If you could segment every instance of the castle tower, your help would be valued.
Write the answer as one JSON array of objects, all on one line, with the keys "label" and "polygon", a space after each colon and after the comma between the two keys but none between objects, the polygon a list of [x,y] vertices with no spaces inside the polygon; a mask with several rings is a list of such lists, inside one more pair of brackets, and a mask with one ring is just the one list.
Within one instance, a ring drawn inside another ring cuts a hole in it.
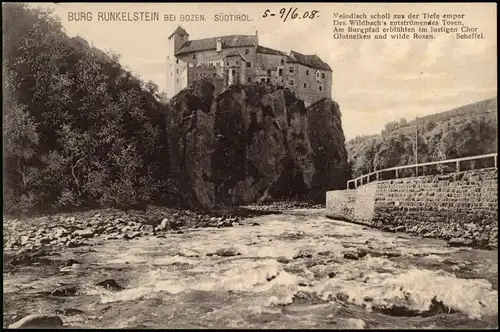
[{"label": "castle tower", "polygon": [[168,37],[167,46],[167,71],[166,88],[167,98],[172,98],[180,89],[183,83],[182,81],[184,78],[180,76],[182,67],[181,61],[177,59],[175,55],[178,50],[189,40],[189,35],[182,27],[178,26],[174,32]]}]

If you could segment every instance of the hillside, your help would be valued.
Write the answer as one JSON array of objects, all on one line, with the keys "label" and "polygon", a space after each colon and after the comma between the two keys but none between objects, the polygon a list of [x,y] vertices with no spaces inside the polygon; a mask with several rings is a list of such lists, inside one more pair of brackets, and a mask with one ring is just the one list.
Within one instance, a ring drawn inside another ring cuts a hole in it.
[{"label": "hillside", "polygon": [[415,144],[416,130],[418,126],[418,162],[424,162],[464,157],[496,152],[498,136],[497,122],[497,99],[496,97],[439,113],[430,115],[408,122],[404,119],[388,123],[380,135],[361,136],[347,142],[346,146],[353,177],[368,173],[374,170],[415,163]]}]

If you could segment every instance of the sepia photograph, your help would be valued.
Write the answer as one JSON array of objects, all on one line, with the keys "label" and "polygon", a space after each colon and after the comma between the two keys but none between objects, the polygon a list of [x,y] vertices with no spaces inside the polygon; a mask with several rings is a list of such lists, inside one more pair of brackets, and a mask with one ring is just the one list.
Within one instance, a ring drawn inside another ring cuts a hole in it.
[{"label": "sepia photograph", "polygon": [[497,28],[496,3],[43,3],[2,3],[3,159],[3,329],[428,329],[498,329],[498,189]]}]

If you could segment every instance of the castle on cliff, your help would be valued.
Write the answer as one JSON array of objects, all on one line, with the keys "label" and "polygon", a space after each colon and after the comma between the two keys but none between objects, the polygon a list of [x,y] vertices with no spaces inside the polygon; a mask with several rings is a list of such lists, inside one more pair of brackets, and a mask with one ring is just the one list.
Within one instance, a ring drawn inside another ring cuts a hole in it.
[{"label": "castle on cliff", "polygon": [[182,27],[178,26],[168,39],[167,72],[167,98],[171,98],[194,81],[204,78],[209,80],[214,84],[217,95],[233,84],[248,84],[255,83],[270,84],[289,89],[295,93],[296,97],[303,100],[307,106],[324,98],[331,98],[332,74],[332,68],[316,55],[306,55],[293,51],[289,54],[259,45],[257,32],[253,35],[234,35],[193,40],[189,40],[189,35]]}]

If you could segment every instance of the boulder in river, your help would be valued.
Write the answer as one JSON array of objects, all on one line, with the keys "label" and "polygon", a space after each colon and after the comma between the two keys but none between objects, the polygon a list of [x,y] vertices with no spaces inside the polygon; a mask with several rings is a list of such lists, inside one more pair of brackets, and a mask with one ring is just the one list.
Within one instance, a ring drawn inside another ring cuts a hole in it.
[{"label": "boulder in river", "polygon": [[32,328],[58,328],[63,327],[63,321],[58,316],[38,315],[30,315],[10,325],[8,329]]},{"label": "boulder in river", "polygon": [[102,287],[108,290],[116,291],[120,291],[126,289],[120,285],[113,279],[108,279],[106,280],[105,280],[96,284],[96,286]]},{"label": "boulder in river", "polygon": [[224,248],[217,250],[215,254],[222,257],[229,257],[233,256],[242,255],[234,248]]},{"label": "boulder in river", "polygon": [[450,240],[449,239],[448,244],[451,247],[453,247],[470,246],[473,242],[474,241],[462,238],[454,238]]},{"label": "boulder in river", "polygon": [[77,292],[77,288],[74,286],[70,286],[72,287],[58,288],[51,292],[52,297],[53,296],[61,297],[64,296],[75,296]]},{"label": "boulder in river", "polygon": [[55,311],[58,315],[59,314],[66,316],[72,316],[81,315],[85,313],[83,310],[72,308],[66,308],[64,309],[58,309]]}]

